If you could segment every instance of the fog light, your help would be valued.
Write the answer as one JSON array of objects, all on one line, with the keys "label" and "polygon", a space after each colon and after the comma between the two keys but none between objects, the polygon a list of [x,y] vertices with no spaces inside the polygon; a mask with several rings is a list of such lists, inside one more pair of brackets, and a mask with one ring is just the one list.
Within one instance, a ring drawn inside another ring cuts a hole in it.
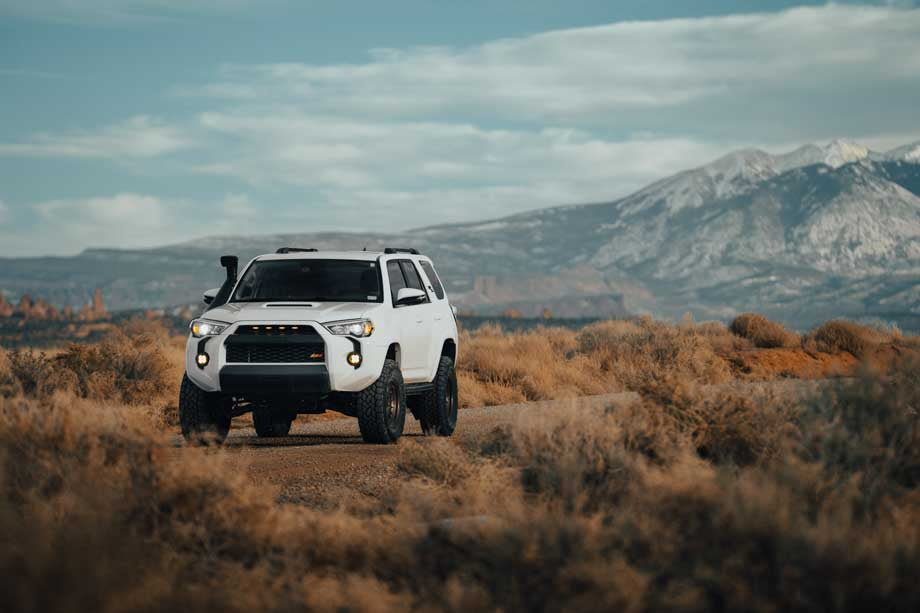
[{"label": "fog light", "polygon": [[203,367],[207,365],[209,361],[209,357],[207,353],[202,353],[197,355],[196,362],[199,367]]},{"label": "fog light", "polygon": [[351,366],[356,367],[360,366],[362,361],[362,357],[360,353],[352,352],[347,355],[347,361]]}]

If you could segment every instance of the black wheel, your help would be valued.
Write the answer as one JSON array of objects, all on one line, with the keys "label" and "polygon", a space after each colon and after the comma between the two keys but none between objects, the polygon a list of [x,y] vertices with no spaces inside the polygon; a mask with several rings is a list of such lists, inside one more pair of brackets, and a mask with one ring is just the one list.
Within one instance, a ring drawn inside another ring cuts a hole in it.
[{"label": "black wheel", "polygon": [[376,382],[355,395],[355,406],[359,422],[360,431],[365,442],[382,444],[395,442],[402,435],[406,414],[406,398],[402,375],[395,361],[389,359],[385,361],[380,377]]},{"label": "black wheel", "polygon": [[423,396],[419,408],[420,424],[424,433],[430,435],[449,436],[454,432],[457,422],[459,403],[456,373],[453,360],[449,357],[443,356],[440,361],[436,375],[433,383],[434,389]]},{"label": "black wheel", "polygon": [[258,407],[253,410],[252,415],[253,424],[257,434],[259,437],[270,438],[282,437],[288,435],[294,418],[292,414],[284,410],[271,407]]},{"label": "black wheel", "polygon": [[195,385],[185,374],[180,387],[179,404],[179,415],[182,434],[187,441],[196,444],[222,443],[229,431],[231,418],[219,394],[205,392]]}]

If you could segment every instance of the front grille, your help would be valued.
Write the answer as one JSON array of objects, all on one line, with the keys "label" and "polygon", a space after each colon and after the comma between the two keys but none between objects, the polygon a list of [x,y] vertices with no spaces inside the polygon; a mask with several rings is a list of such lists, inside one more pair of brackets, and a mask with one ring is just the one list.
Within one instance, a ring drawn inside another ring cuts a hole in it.
[{"label": "front grille", "polygon": [[242,325],[238,327],[234,334],[238,335],[253,336],[278,336],[301,335],[314,335],[319,336],[314,328],[310,325],[290,324],[273,324],[271,325]]},{"label": "front grille", "polygon": [[324,362],[324,352],[314,344],[251,344],[241,345],[229,344],[227,348],[226,359],[228,363],[299,363]]}]

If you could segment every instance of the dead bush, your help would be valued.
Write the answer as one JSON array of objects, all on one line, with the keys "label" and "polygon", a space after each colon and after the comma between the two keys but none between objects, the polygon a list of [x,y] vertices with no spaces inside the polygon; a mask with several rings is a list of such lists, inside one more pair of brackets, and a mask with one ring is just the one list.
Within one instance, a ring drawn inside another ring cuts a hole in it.
[{"label": "dead bush", "polygon": [[754,348],[754,343],[748,338],[733,334],[731,330],[724,324],[720,322],[711,321],[701,323],[696,327],[696,331],[707,340],[715,352],[720,355],[726,355],[734,352],[750,350]]},{"label": "dead bush", "polygon": [[462,351],[459,367],[459,383],[462,394],[461,399],[465,406],[501,404],[511,402],[568,398],[584,395],[603,393],[611,388],[609,380],[590,363],[589,357],[575,352],[575,334],[569,330],[538,327],[534,330],[515,334],[503,334],[499,328],[486,325],[473,334],[464,333],[461,339]]},{"label": "dead bush", "polygon": [[727,463],[742,466],[769,462],[781,453],[792,436],[798,431],[797,426],[800,410],[791,400],[783,399],[767,389],[723,390],[702,390],[692,383],[673,378],[651,383],[641,390],[642,397],[641,410],[649,414],[660,413],[667,417],[670,426],[689,437],[699,456],[718,464]]},{"label": "dead bush", "polygon": [[768,348],[795,347],[800,345],[802,339],[796,334],[788,330],[782,325],[756,313],[743,313],[734,318],[730,326],[731,332],[740,337],[748,339],[757,347]]},{"label": "dead bush", "polygon": [[40,396],[46,396],[54,391],[59,380],[48,356],[43,352],[39,352],[29,349],[24,350],[18,349],[8,353],[7,359],[9,378],[16,381],[20,389],[27,395]]},{"label": "dead bush", "polygon": [[716,355],[708,341],[691,326],[682,327],[654,321],[650,318],[642,318],[634,321],[618,322],[601,322],[587,326],[578,334],[578,349],[600,367],[601,371],[611,373],[626,389],[637,390],[653,381],[672,376],[686,377],[702,383],[724,383],[732,377],[726,360]]},{"label": "dead bush", "polygon": [[57,365],[76,373],[82,395],[90,398],[115,400],[128,404],[142,404],[176,386],[176,382],[169,378],[171,367],[161,347],[147,335],[129,336],[121,332],[115,332],[98,344],[84,345],[72,345],[55,358]]},{"label": "dead bush", "polygon": [[810,347],[819,351],[830,353],[848,352],[859,358],[864,358],[869,350],[876,345],[892,340],[890,335],[878,330],[853,322],[842,320],[834,320],[821,325],[810,333],[806,339]]},{"label": "dead bush", "polygon": [[12,397],[22,393],[22,387],[18,378],[14,375],[12,364],[6,351],[0,346],[0,397]]},{"label": "dead bush", "polygon": [[471,460],[460,447],[444,438],[436,438],[420,442],[409,442],[400,446],[398,466],[403,472],[409,475],[425,477],[439,483],[454,485],[458,484],[468,475],[471,468]]},{"label": "dead bush", "polygon": [[845,481],[856,475],[864,494],[866,508],[871,507],[881,499],[902,496],[917,489],[920,484],[920,363],[908,362],[898,366],[892,375],[881,378],[865,373],[857,380],[833,389],[817,399],[811,410],[810,446],[814,454],[839,480]]},{"label": "dead bush", "polygon": [[[399,445],[401,470],[387,489],[395,499],[373,514],[281,504],[273,490],[254,484],[225,461],[230,450],[174,449],[140,410],[58,393],[44,398],[0,398],[0,584],[8,610],[287,610],[712,610],[914,610],[920,599],[920,504],[917,496],[916,441],[917,370],[897,372],[894,379],[867,378],[861,387],[802,403],[810,419],[778,408],[774,400],[698,395],[692,384],[650,387],[643,401],[625,409],[554,407],[521,412],[515,423],[470,442],[466,450],[441,439]],[[773,440],[782,434],[786,419],[789,439],[805,443],[794,453],[773,453]]]}]

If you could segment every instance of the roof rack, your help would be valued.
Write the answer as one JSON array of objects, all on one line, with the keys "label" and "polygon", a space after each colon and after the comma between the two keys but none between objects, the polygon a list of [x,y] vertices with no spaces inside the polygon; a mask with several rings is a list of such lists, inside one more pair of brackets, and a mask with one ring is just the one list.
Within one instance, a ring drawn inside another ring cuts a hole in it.
[{"label": "roof rack", "polygon": [[315,248],[308,248],[286,247],[281,247],[276,250],[276,254],[283,254],[305,252],[316,252],[319,251]]},{"label": "roof rack", "polygon": [[384,254],[389,254],[406,253],[414,255],[419,255],[419,251],[414,248],[400,248],[386,247],[384,250]]}]

